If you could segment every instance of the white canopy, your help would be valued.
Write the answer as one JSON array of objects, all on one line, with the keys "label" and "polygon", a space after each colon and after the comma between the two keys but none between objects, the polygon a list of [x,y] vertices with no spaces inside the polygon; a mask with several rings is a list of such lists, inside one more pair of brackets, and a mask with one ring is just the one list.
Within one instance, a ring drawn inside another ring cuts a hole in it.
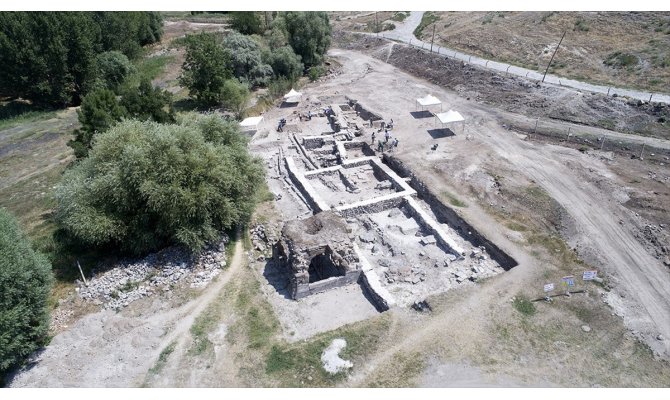
[{"label": "white canopy", "polygon": [[302,93],[298,92],[293,89],[291,89],[291,91],[285,95],[284,94],[284,98],[285,102],[290,103],[294,103],[299,102],[302,95]]},{"label": "white canopy", "polygon": [[441,101],[435,97],[429,94],[423,98],[419,98],[415,100],[422,106],[428,106],[441,104]]},{"label": "white canopy", "polygon": [[442,113],[435,114],[442,124],[444,124],[456,122],[460,122],[464,121],[464,119],[462,115],[458,112],[453,110],[449,110],[449,111]]},{"label": "white canopy", "polygon": [[440,121],[443,127],[447,124],[462,122],[462,133],[464,130],[465,120],[463,116],[458,112],[453,110],[449,110],[449,111],[442,113],[435,114],[436,119]]},{"label": "white canopy", "polygon": [[240,122],[240,127],[241,125],[243,131],[257,130],[257,127],[263,119],[263,116],[258,116],[254,117],[249,117]]}]

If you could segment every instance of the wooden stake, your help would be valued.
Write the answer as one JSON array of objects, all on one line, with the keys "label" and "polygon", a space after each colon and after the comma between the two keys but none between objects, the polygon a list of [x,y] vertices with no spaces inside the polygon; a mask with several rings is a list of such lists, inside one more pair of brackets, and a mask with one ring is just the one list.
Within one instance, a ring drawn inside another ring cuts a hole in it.
[{"label": "wooden stake", "polygon": [[82,278],[85,285],[88,286],[88,284],[85,277],[83,273],[83,271],[78,260],[77,261],[77,265],[80,272]]},{"label": "wooden stake", "polygon": [[433,48],[433,44],[434,40],[435,32],[436,25],[434,23],[432,36],[431,43],[431,48],[430,50],[432,54]]},{"label": "wooden stake", "polygon": [[557,47],[552,55],[552,56],[548,64],[543,77],[542,82],[544,82],[546,75],[551,64],[557,51],[560,46],[565,35],[567,31],[566,29],[563,34],[561,38]]}]

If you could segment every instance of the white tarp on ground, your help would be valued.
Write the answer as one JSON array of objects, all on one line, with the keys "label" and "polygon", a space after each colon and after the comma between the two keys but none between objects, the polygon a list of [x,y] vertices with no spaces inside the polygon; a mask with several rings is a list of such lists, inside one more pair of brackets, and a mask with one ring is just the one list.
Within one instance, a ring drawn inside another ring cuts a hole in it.
[{"label": "white tarp on ground", "polygon": [[419,98],[415,100],[422,106],[428,106],[441,104],[441,101],[435,97],[429,94],[423,98]]},{"label": "white tarp on ground", "polygon": [[462,115],[458,112],[453,110],[449,110],[449,111],[442,113],[435,114],[442,124],[444,124],[456,122],[460,122],[464,121],[464,119]]},{"label": "white tarp on ground", "polygon": [[292,90],[283,97],[285,102],[290,103],[295,103],[299,102],[302,95],[302,93],[298,92],[293,89],[290,89]]},{"label": "white tarp on ground", "polygon": [[263,116],[258,116],[254,117],[249,117],[240,122],[240,125],[243,131],[252,131],[257,130],[258,124],[263,120]]}]

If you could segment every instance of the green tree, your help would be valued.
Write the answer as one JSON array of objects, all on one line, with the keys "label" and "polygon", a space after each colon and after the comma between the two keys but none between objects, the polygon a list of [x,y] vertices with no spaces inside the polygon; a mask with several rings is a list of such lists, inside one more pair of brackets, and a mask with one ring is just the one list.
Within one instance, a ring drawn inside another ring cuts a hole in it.
[{"label": "green tree", "polygon": [[254,34],[261,34],[263,31],[261,19],[259,17],[256,12],[232,12],[231,14],[230,21],[232,28],[243,34],[249,35]]},{"label": "green tree", "polygon": [[180,84],[188,88],[190,96],[203,106],[215,106],[221,103],[221,90],[225,81],[232,77],[230,55],[217,41],[216,37],[210,33],[203,33],[188,36],[186,42],[186,51],[185,60],[182,66],[182,73],[179,79]]},{"label": "green tree", "polygon": [[96,55],[105,51],[119,50],[131,58],[140,54],[141,46],[160,40],[162,20],[159,14],[142,12],[132,13],[102,12],[0,12],[0,95],[28,99],[37,104],[61,107],[70,104],[78,105],[85,94],[94,87],[96,79]]},{"label": "green tree", "polygon": [[290,46],[284,46],[268,52],[267,61],[270,65],[274,73],[275,77],[284,77],[292,81],[293,81],[302,75],[305,66],[302,64],[300,56],[297,55]]},{"label": "green tree", "polygon": [[331,28],[329,22],[328,16],[326,12],[285,12],[283,18],[289,42],[296,54],[300,55],[305,66],[310,67],[321,63],[324,55],[330,45]]},{"label": "green tree", "polygon": [[75,150],[75,155],[79,158],[87,156],[88,151],[91,147],[93,136],[98,133],[104,132],[127,115],[127,111],[120,104],[114,92],[108,89],[97,89],[89,94],[83,99],[81,107],[77,112],[82,127],[74,132],[75,138],[67,144]]},{"label": "green tree", "polygon": [[130,89],[123,93],[120,105],[125,109],[127,117],[142,120],[152,120],[161,123],[175,123],[175,113],[173,105],[171,93],[158,87],[153,87],[149,79],[143,78],[140,83],[139,87]]},{"label": "green tree", "polygon": [[202,116],[187,114],[176,124],[171,125],[127,120],[98,135],[87,158],[66,171],[55,192],[57,202],[56,219],[63,232],[81,244],[96,248],[112,248],[140,255],[173,244],[183,245],[196,252],[218,236],[220,231],[247,221],[254,208],[257,189],[263,180],[264,171],[261,162],[248,153],[245,137],[240,133],[238,124],[233,121],[225,121],[216,115]]},{"label": "green tree", "polygon": [[234,76],[243,81],[248,81],[252,86],[266,85],[273,72],[272,68],[267,64],[262,63],[261,49],[257,42],[249,37],[236,32],[233,32],[225,37],[223,41],[223,45],[230,55],[232,71]]},{"label": "green tree", "polygon": [[236,79],[233,78],[225,81],[222,90],[223,107],[234,112],[239,116],[240,116],[245,107],[245,106],[249,99],[250,93],[246,84],[240,82]]},{"label": "green tree", "polygon": [[0,208],[0,374],[19,364],[46,341],[49,322],[48,300],[53,279],[51,272],[51,265],[45,256],[33,250],[29,241],[21,231],[15,219],[4,209]]},{"label": "green tree", "polygon": [[102,82],[104,87],[117,92],[124,81],[135,69],[127,57],[122,53],[118,51],[111,51],[99,54],[96,58],[97,75]]}]

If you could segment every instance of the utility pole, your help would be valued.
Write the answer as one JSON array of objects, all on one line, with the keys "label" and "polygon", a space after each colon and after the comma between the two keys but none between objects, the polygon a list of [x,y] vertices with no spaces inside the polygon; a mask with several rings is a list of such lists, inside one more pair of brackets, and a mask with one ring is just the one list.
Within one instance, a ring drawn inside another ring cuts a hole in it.
[{"label": "utility pole", "polygon": [[435,32],[436,25],[434,23],[433,27],[433,30],[431,42],[431,50],[430,48],[431,54],[433,49],[433,44],[434,40]]},{"label": "utility pole", "polygon": [[546,69],[543,77],[542,82],[544,82],[546,75],[550,66],[557,51],[560,46],[565,35],[567,31],[566,29],[563,34],[561,38],[557,47],[552,55],[552,56]]}]

